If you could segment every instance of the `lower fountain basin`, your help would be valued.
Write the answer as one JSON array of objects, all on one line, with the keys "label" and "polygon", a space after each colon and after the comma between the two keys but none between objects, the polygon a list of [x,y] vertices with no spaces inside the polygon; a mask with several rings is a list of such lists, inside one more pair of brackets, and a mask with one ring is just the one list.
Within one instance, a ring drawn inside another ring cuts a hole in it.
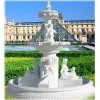
[{"label": "lower fountain basin", "polygon": [[[93,82],[87,78],[82,77],[82,85],[72,86],[73,87],[69,86],[69,87],[64,86],[60,88],[61,87],[57,88],[43,88],[33,87],[23,86],[17,85],[17,82],[16,84],[15,79],[10,80],[8,85],[7,92],[7,93],[11,95],[16,99],[25,99],[40,100],[83,100],[94,94],[94,89]],[[67,81],[62,81],[65,82]]]}]

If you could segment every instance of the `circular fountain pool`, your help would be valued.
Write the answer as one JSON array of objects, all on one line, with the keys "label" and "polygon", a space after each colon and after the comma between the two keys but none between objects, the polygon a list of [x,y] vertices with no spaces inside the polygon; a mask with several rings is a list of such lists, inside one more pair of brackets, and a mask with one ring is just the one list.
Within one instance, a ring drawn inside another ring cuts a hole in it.
[{"label": "circular fountain pool", "polygon": [[[83,100],[94,94],[94,90],[93,83],[92,81],[86,78],[82,77],[82,85],[72,86],[64,86],[63,84],[63,87],[55,88],[40,88],[34,87],[24,86],[18,85],[18,81],[15,81],[20,79],[21,78],[17,79],[13,79],[9,81],[7,92],[12,95],[14,95],[12,96],[16,99],[25,99],[40,100]],[[69,83],[70,84],[70,83],[69,81],[68,83],[66,83],[67,85]],[[66,81],[63,81],[64,83],[65,84]],[[58,83],[61,84],[63,83]],[[59,82],[61,82],[60,80]]]}]

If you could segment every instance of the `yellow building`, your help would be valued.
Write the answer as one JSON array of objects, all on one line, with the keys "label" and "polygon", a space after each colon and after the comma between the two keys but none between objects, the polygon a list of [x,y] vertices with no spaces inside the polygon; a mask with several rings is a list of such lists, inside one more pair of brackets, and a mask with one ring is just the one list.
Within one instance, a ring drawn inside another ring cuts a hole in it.
[{"label": "yellow building", "polygon": [[31,22],[33,23],[26,22],[18,23],[14,23],[14,20],[10,21],[12,22],[7,22],[5,18],[5,34],[4,32],[5,36],[5,42],[27,42],[31,40],[32,39],[32,35],[33,37],[36,33],[37,32],[40,30],[42,24],[38,23]]},{"label": "yellow building", "polygon": [[[5,42],[29,42],[32,38],[41,28],[41,26],[44,24],[41,22],[22,22],[14,23],[14,20],[10,21],[12,22],[7,22],[6,17],[5,20]],[[77,20],[65,21],[62,19],[60,19],[58,20],[61,25],[66,29],[67,29],[70,34],[78,41],[82,41],[83,43],[90,42],[94,42],[95,38],[95,21],[93,20]]]},{"label": "yellow building", "polygon": [[[69,33],[71,33],[75,38],[76,39],[79,41],[82,41],[82,36],[85,35],[87,36],[87,41],[94,41],[95,33],[95,25],[94,20],[76,20],[72,21],[66,22]],[[67,23],[68,23],[68,24],[67,25]]]}]

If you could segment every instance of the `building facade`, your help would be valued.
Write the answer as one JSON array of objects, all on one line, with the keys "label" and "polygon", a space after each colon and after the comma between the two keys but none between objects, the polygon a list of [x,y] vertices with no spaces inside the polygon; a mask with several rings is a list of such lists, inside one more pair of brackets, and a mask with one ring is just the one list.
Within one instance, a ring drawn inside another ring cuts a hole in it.
[{"label": "building facade", "polygon": [[[32,37],[34,37],[35,34],[40,31],[42,24],[43,26],[43,22],[21,22],[15,23],[14,20],[13,20],[9,22],[8,22],[5,17],[4,33],[5,31],[4,35],[5,39],[5,43],[14,42],[27,42],[31,41]],[[62,19],[60,19],[58,20],[61,25],[66,29],[68,30],[68,31],[77,41],[86,43],[87,42],[94,42],[95,38],[95,21],[93,20],[79,20],[65,21]]]},{"label": "building facade", "polygon": [[75,21],[71,21],[67,22],[69,21],[66,22],[69,33],[71,33],[75,38],[76,39],[81,42],[82,41],[82,37],[83,39],[85,35],[87,38],[87,42],[94,42],[95,38],[95,21],[93,20],[73,20]]}]

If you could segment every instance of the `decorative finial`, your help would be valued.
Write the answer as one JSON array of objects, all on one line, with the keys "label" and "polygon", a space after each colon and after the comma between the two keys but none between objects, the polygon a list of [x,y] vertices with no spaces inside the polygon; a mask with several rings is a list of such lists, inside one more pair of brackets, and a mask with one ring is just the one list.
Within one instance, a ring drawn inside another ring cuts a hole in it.
[{"label": "decorative finial", "polygon": [[51,10],[51,5],[49,0],[48,0],[46,6],[46,10]]}]

